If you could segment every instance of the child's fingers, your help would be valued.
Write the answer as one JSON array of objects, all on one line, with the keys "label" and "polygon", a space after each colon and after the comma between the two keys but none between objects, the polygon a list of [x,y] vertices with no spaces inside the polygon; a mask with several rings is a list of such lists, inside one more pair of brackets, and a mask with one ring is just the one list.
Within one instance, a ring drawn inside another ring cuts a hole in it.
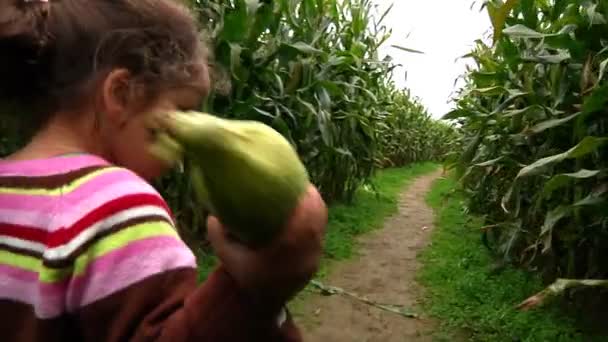
[{"label": "child's fingers", "polygon": [[207,238],[213,247],[216,251],[217,254],[224,244],[226,239],[224,230],[219,221],[215,216],[209,215],[207,222]]},{"label": "child's fingers", "polygon": [[324,201],[316,188],[312,185],[310,185],[305,195],[300,200],[298,204],[287,223],[287,226],[279,239],[290,249],[299,249],[301,248],[308,249],[314,246],[314,249],[319,248],[325,234],[328,216],[327,208]]},{"label": "child's fingers", "polygon": [[215,216],[210,215],[207,221],[207,237],[217,256],[222,262],[233,265],[241,261],[246,253],[245,247],[238,242],[233,240],[221,223]]}]

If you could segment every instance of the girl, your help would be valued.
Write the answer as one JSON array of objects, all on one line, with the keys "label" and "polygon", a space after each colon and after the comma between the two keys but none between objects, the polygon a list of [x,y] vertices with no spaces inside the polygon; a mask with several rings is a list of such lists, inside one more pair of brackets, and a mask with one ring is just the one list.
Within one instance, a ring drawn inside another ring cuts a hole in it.
[{"label": "girl", "polygon": [[198,109],[210,86],[208,68],[194,20],[185,8],[168,0],[60,0],[55,2],[15,0],[0,0],[0,101],[19,109],[18,115],[29,113],[27,125],[35,128],[28,145],[0,162],[0,329],[3,341],[301,341],[300,335],[283,306],[308,283],[319,265],[327,208],[312,185],[288,223],[284,234],[266,248],[253,250],[228,238],[218,220],[209,219],[209,239],[222,263],[203,284],[197,284],[195,257],[178,236],[168,206],[147,181],[164,173],[165,167],[146,152],[153,137],[144,124],[149,114],[157,111]]}]

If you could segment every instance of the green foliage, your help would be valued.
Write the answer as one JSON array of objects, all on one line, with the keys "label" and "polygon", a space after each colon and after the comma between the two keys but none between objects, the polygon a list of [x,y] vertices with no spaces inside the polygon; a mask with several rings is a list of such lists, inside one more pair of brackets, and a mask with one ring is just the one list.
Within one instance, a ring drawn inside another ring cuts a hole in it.
[{"label": "green foliage", "polygon": [[[327,202],[350,202],[359,188],[367,183],[377,168],[406,165],[415,161],[439,160],[451,149],[457,132],[452,126],[432,119],[420,103],[406,91],[397,89],[391,80],[391,73],[395,66],[389,58],[380,61],[377,48],[389,38],[390,32],[381,22],[382,13],[377,13],[370,0],[307,0],[249,1],[191,0],[192,5],[205,29],[210,51],[215,86],[203,110],[230,118],[258,120],[270,125],[288,138],[297,149],[313,180]],[[183,226],[192,227],[197,235],[204,231],[203,220],[190,193],[191,185],[177,173],[159,182],[159,187],[169,200]]]},{"label": "green foliage", "polygon": [[[261,121],[273,127],[291,141],[310,172],[313,183],[319,188],[326,202],[351,202],[359,188],[368,183],[376,169],[391,166],[403,166],[417,161],[442,160],[446,152],[454,149],[457,132],[452,126],[432,119],[422,105],[406,91],[397,88],[390,79],[395,66],[390,58],[380,59],[377,50],[392,34],[381,22],[386,13],[378,13],[371,0],[188,0],[204,29],[201,38],[207,42],[214,88],[202,110],[220,116]],[[173,210],[186,240],[201,241],[204,233],[206,215],[195,200],[190,179],[175,171],[155,183]],[[0,153],[4,155],[15,149],[14,140],[0,142]]]},{"label": "green foliage", "polygon": [[479,235],[483,219],[479,217],[472,217],[467,214],[466,197],[460,192],[455,192],[456,182],[453,178],[439,179],[427,196],[427,201],[436,211],[435,228],[432,234],[432,244],[421,256],[423,267],[418,276],[427,289],[426,309],[441,321],[442,326],[439,333],[447,336],[467,334],[472,341],[599,341],[604,339],[581,331],[573,320],[567,317],[554,305],[546,311],[519,311],[514,308],[523,298],[542,289],[542,284],[539,276],[522,270],[498,265],[490,266],[493,257],[482,245]]},{"label": "green foliage", "polygon": [[608,44],[605,39],[608,29],[608,2],[595,0],[551,1],[522,1],[512,2],[490,1],[486,4],[494,23],[501,33],[491,47],[479,40],[475,49],[468,55],[477,65],[466,74],[467,85],[458,94],[457,108],[446,116],[462,125],[464,153],[450,157],[449,165],[458,169],[461,183],[469,199],[467,206],[472,212],[482,214],[489,227],[484,234],[484,239],[494,252],[505,259],[541,271],[545,281],[553,281],[556,277],[577,278],[608,278],[608,268],[603,261],[608,257],[608,147],[608,85],[605,78],[605,71],[608,64]]}]

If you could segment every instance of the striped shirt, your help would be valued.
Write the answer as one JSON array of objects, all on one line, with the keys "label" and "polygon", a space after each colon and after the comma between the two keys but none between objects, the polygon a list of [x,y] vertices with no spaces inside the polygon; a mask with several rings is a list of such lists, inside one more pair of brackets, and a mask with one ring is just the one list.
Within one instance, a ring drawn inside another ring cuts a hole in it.
[{"label": "striped shirt", "polygon": [[[196,264],[194,255],[179,237],[168,205],[153,187],[129,170],[112,165],[93,155],[76,155],[24,161],[0,161],[0,308],[2,341],[62,341],[67,339],[103,341],[141,340],[268,341],[299,341],[297,331],[290,320],[279,327],[275,320],[280,308],[260,309],[243,294],[220,266],[203,285],[196,284]],[[233,322],[240,317],[239,330],[227,323]]]}]

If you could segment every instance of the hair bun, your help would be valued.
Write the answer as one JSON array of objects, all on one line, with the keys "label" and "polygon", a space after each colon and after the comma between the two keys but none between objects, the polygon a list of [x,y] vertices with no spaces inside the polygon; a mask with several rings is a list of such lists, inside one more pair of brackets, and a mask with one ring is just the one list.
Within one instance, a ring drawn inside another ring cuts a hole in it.
[{"label": "hair bun", "polygon": [[46,0],[0,0],[0,108],[8,102],[26,106],[39,91],[40,85],[44,78],[44,55],[49,42],[47,30],[47,20],[50,9],[50,2]]},{"label": "hair bun", "polygon": [[23,39],[29,39],[33,46],[43,44],[46,40],[46,23],[50,7],[50,0],[0,0],[0,39],[19,37]]}]

